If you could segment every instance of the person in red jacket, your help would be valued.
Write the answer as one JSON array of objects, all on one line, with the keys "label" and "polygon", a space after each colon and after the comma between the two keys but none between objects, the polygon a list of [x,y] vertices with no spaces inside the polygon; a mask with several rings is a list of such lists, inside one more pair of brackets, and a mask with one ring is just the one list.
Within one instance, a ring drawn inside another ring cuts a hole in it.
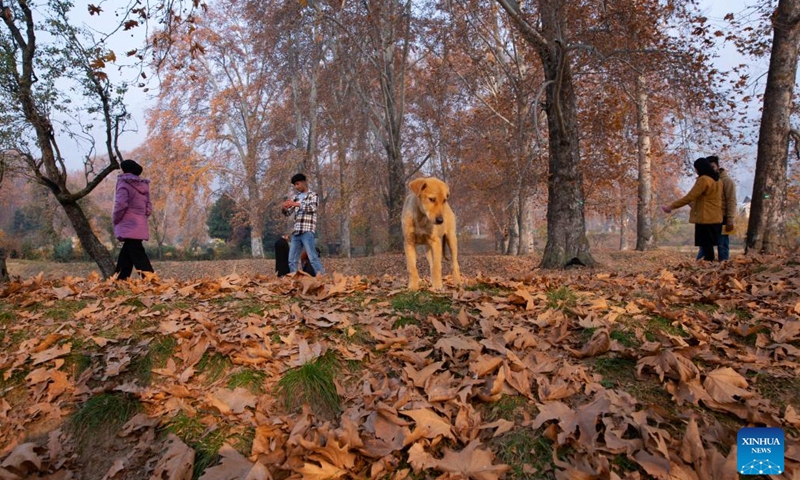
[{"label": "person in red jacket", "polygon": [[115,271],[119,280],[123,280],[129,278],[134,267],[140,272],[154,272],[142,242],[149,239],[149,232],[148,219],[152,209],[149,192],[149,180],[140,178],[143,168],[136,162],[132,160],[123,160],[120,165],[123,173],[118,177],[112,219],[115,237],[123,243],[118,259]]}]

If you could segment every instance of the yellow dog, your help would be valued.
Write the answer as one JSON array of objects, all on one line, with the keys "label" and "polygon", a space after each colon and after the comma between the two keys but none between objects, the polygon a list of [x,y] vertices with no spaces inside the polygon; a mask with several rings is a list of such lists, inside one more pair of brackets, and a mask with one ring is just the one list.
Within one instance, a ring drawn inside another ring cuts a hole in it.
[{"label": "yellow dog", "polygon": [[442,181],[432,177],[415,179],[409,183],[410,192],[405,201],[402,213],[402,228],[409,280],[408,289],[418,291],[420,279],[416,263],[416,245],[424,245],[431,272],[433,289],[439,290],[443,288],[442,277],[442,259],[445,240],[452,256],[452,272],[454,284],[459,285],[461,281],[457,253],[456,222],[455,214],[447,202],[449,195],[449,187]]}]

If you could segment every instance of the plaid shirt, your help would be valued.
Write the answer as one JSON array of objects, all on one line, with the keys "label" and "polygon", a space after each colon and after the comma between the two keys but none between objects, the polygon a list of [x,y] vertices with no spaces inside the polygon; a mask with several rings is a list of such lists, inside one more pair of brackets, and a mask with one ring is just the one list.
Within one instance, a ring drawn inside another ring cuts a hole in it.
[{"label": "plaid shirt", "polygon": [[307,232],[314,233],[316,228],[318,199],[317,194],[309,190],[305,193],[305,197],[301,202],[300,198],[302,194],[298,193],[292,197],[292,201],[301,203],[300,207],[293,207],[283,211],[284,215],[288,216],[295,213],[295,221],[293,229],[293,234],[299,234]]}]

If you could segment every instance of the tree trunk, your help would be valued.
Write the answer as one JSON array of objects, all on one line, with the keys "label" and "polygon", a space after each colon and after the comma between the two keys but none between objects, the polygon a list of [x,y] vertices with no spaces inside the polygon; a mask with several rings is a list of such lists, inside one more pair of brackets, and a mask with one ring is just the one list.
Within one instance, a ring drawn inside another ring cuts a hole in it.
[{"label": "tree trunk", "polygon": [[520,227],[519,198],[517,197],[509,210],[509,215],[508,223],[509,227],[508,232],[508,241],[506,254],[514,256],[518,255],[520,250]]},{"label": "tree trunk", "polygon": [[254,173],[248,175],[248,220],[251,230],[251,254],[252,258],[265,258],[263,246],[263,235],[264,223],[263,212],[257,180]]},{"label": "tree trunk", "polygon": [[654,239],[652,225],[652,184],[651,161],[651,143],[648,106],[648,97],[643,76],[639,74],[636,79],[636,95],[637,129],[638,182],[637,201],[637,228],[636,251],[644,251],[652,249],[654,245]]},{"label": "tree trunk", "polygon": [[0,282],[6,282],[10,279],[7,268],[6,262],[7,256],[7,252],[4,246],[0,245]]},{"label": "tree trunk", "polygon": [[79,239],[83,249],[97,264],[102,274],[106,278],[112,276],[115,272],[115,265],[110,253],[97,238],[90,224],[83,211],[77,203],[71,202],[60,202],[76,234]]},{"label": "tree trunk", "polygon": [[535,229],[534,214],[535,204],[533,196],[526,194],[522,199],[520,206],[521,206],[519,218],[520,218],[520,242],[519,255],[529,255],[534,253],[534,235]]},{"label": "tree trunk", "polygon": [[619,234],[619,250],[624,251],[629,249],[628,238],[627,236],[629,223],[628,211],[624,200],[625,196],[623,194],[621,185],[618,189],[618,196],[619,206],[618,210],[619,216],[619,228],[618,226]]},{"label": "tree trunk", "polygon": [[[545,70],[547,81],[551,82],[546,89],[546,109],[548,120],[549,144],[548,201],[547,218],[547,243],[542,257],[541,268],[563,268],[572,258],[577,258],[585,265],[595,265],[585,231],[584,203],[575,100],[570,63],[567,53],[559,42],[551,42],[549,52],[540,52]],[[547,28],[557,29],[555,25],[550,25],[547,20],[551,15],[543,15],[543,25]],[[552,38],[556,38],[554,32]]]},{"label": "tree trunk", "polygon": [[340,257],[351,258],[351,223],[350,218],[351,196],[345,174],[346,158],[346,153],[341,140],[337,149],[337,153],[339,168],[340,213]]},{"label": "tree trunk", "polygon": [[510,16],[526,40],[535,47],[542,63],[546,82],[546,110],[548,121],[549,143],[547,231],[547,241],[541,263],[542,268],[563,268],[572,258],[577,258],[585,265],[594,265],[585,231],[584,203],[575,94],[565,35],[569,32],[563,3],[559,0],[542,0],[538,1],[541,32],[527,21],[517,2],[510,0],[496,0]]},{"label": "tree trunk", "polygon": [[[405,174],[402,157],[399,147],[387,146],[386,150],[388,157],[388,180],[387,205],[389,217],[389,247],[391,251],[401,251],[403,243],[401,220],[401,215],[406,193]],[[399,139],[399,131],[396,138]]]},{"label": "tree trunk", "polygon": [[779,0],[777,9],[772,18],[774,36],[764,97],[764,104],[758,143],[756,167],[750,214],[745,246],[746,252],[774,253],[780,247],[785,221],[790,120],[800,44],[800,0]]}]

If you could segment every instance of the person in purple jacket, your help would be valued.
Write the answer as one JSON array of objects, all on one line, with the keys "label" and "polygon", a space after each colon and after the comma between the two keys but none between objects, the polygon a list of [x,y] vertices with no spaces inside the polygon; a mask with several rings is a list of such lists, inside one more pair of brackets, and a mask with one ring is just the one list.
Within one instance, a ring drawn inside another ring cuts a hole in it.
[{"label": "person in purple jacket", "polygon": [[154,271],[141,241],[149,240],[148,218],[152,209],[149,192],[149,180],[140,178],[143,168],[133,160],[125,160],[120,163],[123,174],[119,175],[116,186],[116,193],[112,217],[115,238],[123,242],[118,259],[115,271],[119,280],[124,280],[130,277],[134,267],[140,272],[150,272]]}]

